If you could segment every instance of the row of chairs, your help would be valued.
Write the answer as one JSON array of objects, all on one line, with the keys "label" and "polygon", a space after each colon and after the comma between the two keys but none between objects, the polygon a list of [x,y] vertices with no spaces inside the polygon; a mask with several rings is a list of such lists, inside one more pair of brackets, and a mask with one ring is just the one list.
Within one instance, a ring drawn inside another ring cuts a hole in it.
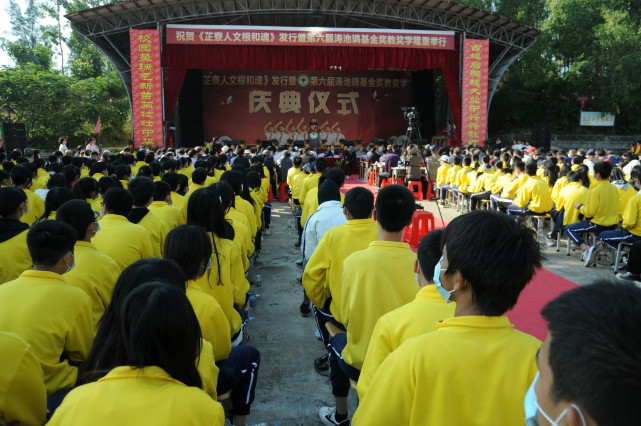
[{"label": "row of chairs", "polygon": [[[429,200],[436,198],[431,184],[427,183],[427,191],[424,191],[424,181],[408,181],[408,189],[410,189],[417,200],[422,201],[426,199]],[[404,185],[404,178],[400,177],[390,177],[388,178],[383,178],[381,182],[381,188],[389,185],[396,184]],[[368,175],[368,185],[372,187],[377,186],[379,175],[379,171],[370,171]],[[424,192],[426,192],[426,197],[423,196]]]}]

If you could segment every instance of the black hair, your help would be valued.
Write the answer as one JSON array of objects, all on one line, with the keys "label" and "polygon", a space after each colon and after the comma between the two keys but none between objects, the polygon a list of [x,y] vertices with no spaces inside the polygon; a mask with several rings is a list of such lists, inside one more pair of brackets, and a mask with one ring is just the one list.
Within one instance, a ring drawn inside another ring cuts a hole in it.
[{"label": "black hair", "polygon": [[181,268],[185,274],[188,280],[195,280],[203,274],[204,268],[211,259],[212,253],[212,243],[210,238],[201,226],[185,225],[180,225],[169,232],[166,237],[164,245],[164,258],[175,261]]},{"label": "black hair", "polygon": [[[91,351],[86,362],[82,365],[83,375],[81,382],[96,380],[117,366],[130,366],[136,368],[155,366],[162,368],[173,378],[189,386],[202,387],[202,381],[197,368],[197,362],[202,347],[200,327],[192,307],[185,294],[184,280],[180,289],[178,282],[170,283],[165,276],[160,276],[146,264],[140,265],[157,278],[142,276],[136,271],[129,271],[130,267],[139,268],[138,261],[123,271],[115,286],[131,279],[130,275],[138,276],[136,282],[127,282],[131,288],[116,300],[112,300],[102,320]],[[177,277],[182,271],[172,262],[155,259],[148,263]],[[123,280],[124,271],[128,272]]]},{"label": "black hair", "polygon": [[59,207],[69,200],[74,199],[71,190],[66,187],[58,187],[49,190],[46,195],[44,203],[45,209],[43,214],[37,221],[47,220],[49,216],[52,212],[56,212]]},{"label": "black hair", "polygon": [[216,183],[211,186],[215,186],[217,192],[220,198],[221,203],[225,212],[227,211],[230,206],[235,208],[235,194],[233,188],[228,182],[222,181]]},{"label": "black hair", "polygon": [[192,175],[191,179],[193,183],[198,185],[202,185],[204,184],[207,177],[207,173],[205,169],[203,168],[196,168],[192,174]]},{"label": "black hair", "polygon": [[96,222],[96,218],[94,213],[90,204],[83,200],[77,199],[73,199],[66,202],[59,207],[56,213],[56,220],[67,223],[73,227],[77,234],[77,240],[83,240],[85,236],[87,229],[92,223]]},{"label": "black hair", "polygon": [[550,340],[548,361],[553,375],[551,394],[552,401],[576,402],[599,426],[615,426],[634,423],[634,419],[641,418],[641,322],[641,290],[632,284],[622,284],[605,281],[598,281],[590,285],[579,287],[562,294],[544,307],[541,313],[549,325]]},{"label": "black hair", "polygon": [[186,175],[178,173],[178,177],[180,181],[180,190],[176,192],[179,194],[184,196],[187,192],[189,185],[189,179]]},{"label": "black hair", "polygon": [[153,178],[153,172],[151,168],[147,165],[142,165],[138,170],[137,177],[142,177]]},{"label": "black hair", "polygon": [[532,278],[536,270],[540,268],[544,259],[533,231],[506,215],[498,212],[484,210],[471,212],[457,217],[446,227],[442,240],[442,246],[447,248],[448,270],[445,274],[451,274],[458,271],[472,287],[474,301],[485,316],[500,316],[515,305],[522,290]]},{"label": "black hair", "polygon": [[414,196],[408,188],[402,185],[395,184],[386,186],[379,191],[375,205],[376,209],[377,221],[383,229],[389,232],[400,232],[411,223],[416,204]]},{"label": "black hair", "polygon": [[73,251],[77,236],[75,229],[66,223],[55,220],[37,222],[30,229],[27,234],[27,245],[34,265],[41,265],[47,267],[51,267],[57,264],[66,253]]},{"label": "black hair", "polygon": [[155,161],[151,161],[153,162],[149,163],[149,167],[150,167],[154,176],[160,176],[162,172],[162,166],[159,162]]},{"label": "black hair", "polygon": [[28,168],[24,166],[15,166],[11,171],[11,178],[13,182],[14,186],[21,186],[28,185],[32,178],[32,171]]},{"label": "black hair", "polygon": [[124,164],[120,164],[115,167],[115,178],[119,180],[124,180],[126,176],[131,176],[132,172],[130,166]]},{"label": "black hair", "polygon": [[314,163],[314,169],[319,173],[323,173],[328,166],[328,162],[326,158],[320,157],[322,158],[317,158]]},{"label": "black hair", "polygon": [[580,172],[576,171],[571,171],[567,174],[567,178],[568,182],[580,182],[581,180],[581,176]]},{"label": "black hair", "polygon": [[417,251],[417,258],[423,275],[428,282],[433,282],[434,270],[441,257],[441,241],[443,234],[443,229],[436,229],[421,238]]},{"label": "black hair", "polygon": [[103,201],[107,214],[115,214],[124,216],[128,216],[133,206],[133,197],[131,193],[123,188],[112,187],[105,192]]},{"label": "black hair", "polygon": [[164,173],[161,180],[169,184],[171,191],[176,191],[177,187],[180,185],[180,181],[179,174],[173,171],[169,171],[171,172]]},{"label": "black hair", "polygon": [[240,171],[236,170],[233,170],[223,173],[220,180],[227,182],[232,186],[236,195],[239,195],[253,206],[254,202],[250,194],[249,193],[248,186],[246,183],[246,179],[245,174]]},{"label": "black hair", "polygon": [[19,208],[21,204],[27,202],[27,197],[23,190],[19,188],[11,187],[0,187],[0,218],[6,218],[14,215]]},{"label": "black hair", "polygon": [[[472,163],[472,158],[468,156],[463,158],[463,163],[461,163],[465,166],[470,166]],[[475,156],[478,158],[478,155]],[[477,161],[477,159],[474,160]]]},{"label": "black hair", "polygon": [[513,168],[515,171],[517,170],[521,172],[525,172],[526,170],[526,166],[524,162],[520,161],[515,161],[517,162],[514,162]]},{"label": "black hair", "polygon": [[3,182],[5,182],[5,187],[8,182],[10,178],[10,174],[5,170],[0,170],[0,187],[3,186]]},{"label": "black hair", "polygon": [[146,177],[136,177],[129,182],[128,189],[132,195],[133,199],[133,206],[143,206],[148,204],[153,197],[154,192],[156,184],[150,179]]},{"label": "black hair", "polygon": [[67,181],[67,187],[71,187],[80,176],[80,170],[76,167],[72,165],[65,165],[62,169],[62,173],[63,173]]},{"label": "black hair", "polygon": [[62,187],[67,188],[69,188],[67,179],[66,178],[63,174],[59,173],[54,173],[56,174],[51,175],[46,185],[47,189],[62,188]]},{"label": "black hair", "polygon": [[577,170],[580,174],[580,179],[582,183],[582,185],[586,187],[586,188],[590,188],[590,185],[589,170],[588,166],[584,164],[579,165],[579,166]]},{"label": "black hair", "polygon": [[80,178],[82,179],[77,180],[71,190],[72,192],[73,198],[77,199],[84,200],[97,197],[100,191],[100,187],[97,181],[90,177]]},{"label": "black hair", "polygon": [[602,179],[609,179],[610,175],[612,171],[613,167],[612,163],[608,161],[598,161],[594,166],[594,174],[599,173]]},{"label": "black hair", "polygon": [[462,158],[459,156],[454,156],[452,160],[452,163],[455,165],[461,165],[462,163]]},{"label": "black hair", "polygon": [[529,161],[525,166],[525,170],[529,177],[530,176],[536,176],[538,167],[536,161]]},{"label": "black hair", "polygon": [[353,218],[354,219],[366,219],[372,216],[371,215],[374,207],[374,196],[369,189],[361,187],[354,187],[345,194],[344,206]]},{"label": "black hair", "polygon": [[161,181],[155,182],[155,187],[153,195],[153,201],[165,201],[171,193],[171,188],[169,184],[165,182]]},{"label": "black hair", "polygon": [[104,195],[107,191],[109,189],[113,187],[119,188],[123,188],[120,182],[119,181],[108,176],[104,176],[98,181],[100,189],[100,192]]},{"label": "black hair", "polygon": [[261,180],[261,176],[256,171],[250,170],[247,174],[247,178],[248,186],[251,188],[260,188],[262,183]]},{"label": "black hair", "polygon": [[102,162],[95,162],[95,163],[91,165],[89,175],[92,176],[97,173],[106,174],[102,172],[104,172],[108,169],[106,163]]},{"label": "black hair", "polygon": [[571,170],[571,167],[566,164],[562,165],[559,172],[559,177],[563,177],[568,175]]},{"label": "black hair", "polygon": [[345,173],[339,168],[332,168],[326,169],[322,176],[319,179],[319,187],[325,180],[329,180],[335,183],[339,188],[343,186],[345,178]]},{"label": "black hair", "polygon": [[341,197],[339,188],[332,180],[328,180],[320,184],[317,196],[319,205],[327,201],[341,201]]},{"label": "black hair", "polygon": [[292,161],[294,167],[303,165],[302,164],[302,158],[300,156],[296,156]]}]

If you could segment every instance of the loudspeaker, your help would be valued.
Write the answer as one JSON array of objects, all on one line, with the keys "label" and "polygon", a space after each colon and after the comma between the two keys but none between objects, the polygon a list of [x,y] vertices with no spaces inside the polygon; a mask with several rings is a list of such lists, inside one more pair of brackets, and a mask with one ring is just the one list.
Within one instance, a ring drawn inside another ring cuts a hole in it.
[{"label": "loudspeaker", "polygon": [[541,147],[546,149],[550,149],[551,141],[551,127],[549,123],[537,123],[534,127],[532,134],[532,145],[537,147]]},{"label": "loudspeaker", "polygon": [[2,126],[3,130],[3,134],[5,145],[5,152],[9,153],[15,149],[19,149],[23,151],[27,146],[26,127],[24,123],[3,123]]}]

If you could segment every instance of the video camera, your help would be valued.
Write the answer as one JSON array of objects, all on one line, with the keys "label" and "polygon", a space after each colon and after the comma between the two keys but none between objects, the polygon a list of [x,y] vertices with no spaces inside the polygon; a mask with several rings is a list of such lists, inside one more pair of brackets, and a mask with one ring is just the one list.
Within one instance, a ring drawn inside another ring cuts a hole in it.
[{"label": "video camera", "polygon": [[401,109],[402,110],[404,119],[410,121],[415,121],[419,119],[419,113],[416,107],[414,107],[402,106]]}]

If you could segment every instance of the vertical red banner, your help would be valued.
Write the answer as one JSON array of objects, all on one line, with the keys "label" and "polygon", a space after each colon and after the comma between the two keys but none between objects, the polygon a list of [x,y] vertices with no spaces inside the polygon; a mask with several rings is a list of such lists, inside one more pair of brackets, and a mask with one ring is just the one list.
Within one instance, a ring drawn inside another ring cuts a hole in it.
[{"label": "vertical red banner", "polygon": [[462,80],[463,84],[462,95],[462,109],[461,138],[463,145],[469,144],[481,147],[485,145],[487,129],[488,83],[489,40],[465,39],[464,44],[463,71]]},{"label": "vertical red banner", "polygon": [[163,140],[162,115],[162,98],[160,54],[160,39],[158,30],[132,30],[130,32],[130,50],[131,70],[133,117],[134,145],[138,147],[142,145],[151,145],[162,146]]}]

